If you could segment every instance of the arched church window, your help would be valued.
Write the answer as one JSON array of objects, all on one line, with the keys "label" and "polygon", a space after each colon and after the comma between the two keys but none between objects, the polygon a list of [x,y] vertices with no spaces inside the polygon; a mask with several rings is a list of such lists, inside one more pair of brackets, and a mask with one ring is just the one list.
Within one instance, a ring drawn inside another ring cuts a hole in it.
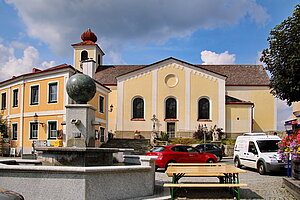
[{"label": "arched church window", "polygon": [[198,119],[209,119],[210,117],[210,104],[208,99],[206,98],[201,98],[198,102]]},{"label": "arched church window", "polygon": [[165,109],[166,107],[165,113],[166,119],[177,119],[177,103],[175,98],[168,98],[166,101],[166,105]]},{"label": "arched church window", "polygon": [[133,119],[138,119],[136,118],[143,119],[144,119],[144,100],[141,98],[135,98],[133,101],[133,113],[132,115]]},{"label": "arched church window", "polygon": [[85,50],[81,52],[81,61],[88,60],[88,52]]}]

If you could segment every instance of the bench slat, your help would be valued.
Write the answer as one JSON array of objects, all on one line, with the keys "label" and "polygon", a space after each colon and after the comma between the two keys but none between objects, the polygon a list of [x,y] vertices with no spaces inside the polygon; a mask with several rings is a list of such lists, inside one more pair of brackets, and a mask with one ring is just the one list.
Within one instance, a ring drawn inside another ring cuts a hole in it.
[{"label": "bench slat", "polygon": [[168,166],[224,166],[228,164],[225,163],[169,163]]},{"label": "bench slat", "polygon": [[176,184],[170,183],[166,183],[162,186],[167,187],[246,187],[249,185],[245,184],[222,184],[224,183],[217,184],[219,183],[210,184],[202,183],[204,184],[198,183],[182,183]]},{"label": "bench slat", "polygon": [[[185,174],[184,177],[225,177],[225,175],[220,173],[204,173],[204,172],[200,174],[193,174],[195,175],[191,174]],[[168,176],[171,177],[173,176],[173,173],[167,173]]]}]

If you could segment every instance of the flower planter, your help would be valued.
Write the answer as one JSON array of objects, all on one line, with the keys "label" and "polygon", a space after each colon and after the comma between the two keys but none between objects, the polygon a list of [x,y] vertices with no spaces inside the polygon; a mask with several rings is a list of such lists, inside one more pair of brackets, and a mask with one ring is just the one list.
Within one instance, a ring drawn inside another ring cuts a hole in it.
[{"label": "flower planter", "polygon": [[293,160],[292,163],[292,174],[294,178],[300,180],[300,159],[296,159],[298,160]]}]

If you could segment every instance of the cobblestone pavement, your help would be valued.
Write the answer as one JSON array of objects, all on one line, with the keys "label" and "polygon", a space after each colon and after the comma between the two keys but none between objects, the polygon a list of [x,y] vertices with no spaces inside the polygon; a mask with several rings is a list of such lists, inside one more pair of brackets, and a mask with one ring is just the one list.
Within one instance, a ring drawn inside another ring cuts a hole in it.
[{"label": "cobblestone pavement", "polygon": [[[254,170],[246,168],[247,173],[240,174],[240,183],[248,184],[248,187],[241,188],[241,199],[256,199],[279,200],[293,200],[295,199],[291,194],[287,192],[282,183],[282,178],[286,175],[278,173],[267,175],[260,175]],[[234,199],[233,195],[227,190],[223,188],[217,189],[198,188],[196,189],[182,189],[177,193],[179,197],[177,198],[178,200],[189,199]],[[171,182],[171,178],[166,176],[166,174],[162,171],[156,173],[156,192],[157,198],[151,198],[154,199],[169,199],[170,197],[169,189],[161,187],[164,182]],[[216,182],[219,180],[216,178],[186,178],[183,180],[189,182],[202,181]],[[233,165],[231,160],[226,160],[220,162],[222,162]]]}]

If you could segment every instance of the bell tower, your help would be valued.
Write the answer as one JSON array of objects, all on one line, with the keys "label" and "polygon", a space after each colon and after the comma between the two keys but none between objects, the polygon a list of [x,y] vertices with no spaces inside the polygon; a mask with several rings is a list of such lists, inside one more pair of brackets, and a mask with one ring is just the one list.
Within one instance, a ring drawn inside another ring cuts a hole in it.
[{"label": "bell tower", "polygon": [[94,60],[96,64],[96,66],[95,70],[96,70],[98,66],[102,65],[104,53],[101,49],[96,42],[97,42],[97,36],[90,30],[92,29],[89,29],[81,35],[82,42],[75,44],[71,44],[74,49],[74,58],[73,65],[77,70],[82,71],[83,71],[82,65],[82,61],[90,60]]}]

